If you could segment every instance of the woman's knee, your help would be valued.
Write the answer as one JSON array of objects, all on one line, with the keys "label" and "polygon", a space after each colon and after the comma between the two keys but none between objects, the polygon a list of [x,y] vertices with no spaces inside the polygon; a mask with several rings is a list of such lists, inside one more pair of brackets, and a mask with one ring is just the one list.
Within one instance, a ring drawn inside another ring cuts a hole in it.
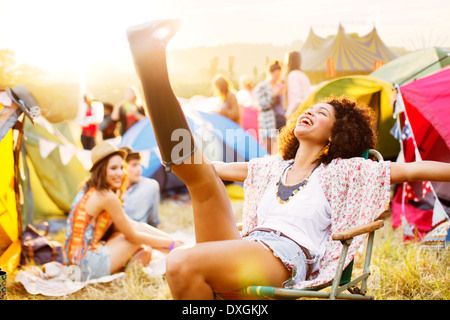
[{"label": "woman's knee", "polygon": [[174,280],[172,281],[177,281],[177,279],[186,277],[190,273],[189,253],[190,250],[187,248],[179,248],[170,252],[167,257],[166,262],[166,275],[169,281]]}]

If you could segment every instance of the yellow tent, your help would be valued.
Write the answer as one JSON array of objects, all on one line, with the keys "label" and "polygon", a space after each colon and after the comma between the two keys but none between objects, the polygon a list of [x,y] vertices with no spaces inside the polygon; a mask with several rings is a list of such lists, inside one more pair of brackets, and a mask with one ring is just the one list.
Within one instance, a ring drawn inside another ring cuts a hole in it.
[{"label": "yellow tent", "polygon": [[[10,130],[0,142],[0,169],[0,256],[0,267],[7,272],[11,272],[19,265],[21,251],[20,230],[20,211],[17,210],[16,199],[16,193],[15,188],[16,184],[15,177],[13,145],[13,132]],[[1,110],[4,106],[0,104]]]}]

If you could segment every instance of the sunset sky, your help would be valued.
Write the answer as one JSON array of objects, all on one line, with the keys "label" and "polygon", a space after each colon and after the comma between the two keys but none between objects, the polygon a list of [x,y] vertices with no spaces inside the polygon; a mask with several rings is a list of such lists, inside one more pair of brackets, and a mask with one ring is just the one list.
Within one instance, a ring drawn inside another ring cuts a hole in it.
[{"label": "sunset sky", "polygon": [[375,25],[382,39],[389,46],[404,47],[409,50],[432,46],[450,47],[450,2],[446,0],[430,0],[426,1],[410,0],[317,0],[313,1],[301,0],[231,0],[225,1],[201,0],[56,0],[0,0],[0,12],[2,24],[0,35],[0,49],[10,49],[15,52],[17,61],[43,67],[50,71],[55,71],[69,61],[72,69],[104,60],[114,62],[131,60],[125,33],[127,27],[154,19],[169,18],[179,18],[182,22],[180,30],[169,44],[169,50],[188,47],[207,46],[237,42],[270,43],[277,45],[289,44],[296,40],[305,40],[311,27],[317,34],[325,37],[335,33],[340,22],[347,32],[367,34]]}]

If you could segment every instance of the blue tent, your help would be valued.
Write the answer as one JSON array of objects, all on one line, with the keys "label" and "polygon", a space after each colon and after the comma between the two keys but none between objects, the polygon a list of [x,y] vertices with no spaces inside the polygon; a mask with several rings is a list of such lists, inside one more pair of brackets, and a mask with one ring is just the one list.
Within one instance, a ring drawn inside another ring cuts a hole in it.
[{"label": "blue tent", "polygon": [[[219,160],[227,162],[248,161],[256,157],[261,157],[267,155],[266,149],[261,146],[252,135],[242,129],[238,124],[219,114],[193,110],[186,108],[184,110],[187,121],[198,146],[210,160]],[[173,174],[165,175],[161,164],[161,160],[159,150],[150,119],[147,117],[137,123],[126,132],[122,138],[119,147],[128,146],[141,153],[143,169],[143,176],[155,178],[160,182],[162,189],[167,189],[179,187],[184,185]]]}]

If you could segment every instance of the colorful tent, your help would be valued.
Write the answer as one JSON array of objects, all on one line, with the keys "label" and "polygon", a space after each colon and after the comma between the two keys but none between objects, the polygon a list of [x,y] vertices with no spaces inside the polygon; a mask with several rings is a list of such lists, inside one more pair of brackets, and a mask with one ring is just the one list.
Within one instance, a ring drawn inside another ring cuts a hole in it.
[{"label": "colorful tent", "polygon": [[22,148],[21,159],[22,170],[21,179],[22,190],[25,196],[25,200],[22,206],[24,224],[34,222],[38,217],[41,221],[43,216],[64,217],[70,210],[70,206],[82,182],[88,175],[88,171],[91,165],[90,152],[79,148],[72,143],[52,124],[43,117],[37,117],[34,125],[25,125],[25,132],[24,148]]},{"label": "colorful tent", "polygon": [[[450,99],[450,90],[448,90],[450,82],[450,68],[446,68],[436,73],[402,86],[400,90],[404,105],[396,105],[396,111],[399,115],[401,129],[397,131],[403,133],[399,137],[402,145],[404,160],[408,162],[423,160],[432,160],[450,163],[450,115],[449,111]],[[447,218],[450,212],[450,183],[431,182],[431,185],[427,183],[411,183],[401,186],[396,192],[392,207],[393,215],[393,223],[395,227],[402,225],[406,231],[404,235],[420,237]],[[402,199],[405,203],[402,208]]]},{"label": "colorful tent", "polygon": [[18,85],[0,92],[0,155],[0,227],[0,267],[7,272],[12,272],[19,265],[21,250],[21,223],[22,219],[20,203],[21,199],[19,184],[19,163],[18,159],[23,137],[23,125],[27,122],[27,118],[32,121],[35,114],[39,112],[39,107],[35,98],[24,85]]},{"label": "colorful tent", "polygon": [[300,107],[304,109],[321,99],[334,95],[339,96],[344,94],[365,103],[374,109],[378,120],[378,149],[386,159],[396,159],[400,148],[398,143],[390,133],[390,131],[395,122],[392,116],[391,100],[392,98],[392,85],[384,81],[372,77],[361,75],[354,76],[342,77],[328,82],[316,89]]},{"label": "colorful tent", "polygon": [[[16,201],[14,165],[13,144],[13,134],[11,129],[0,142],[0,164],[1,168],[0,173],[0,267],[7,272],[11,272],[19,265],[21,249],[20,236],[20,211],[17,210]],[[3,105],[0,105],[3,109]]]},{"label": "colorful tent", "polygon": [[[396,58],[397,54],[390,50],[383,42],[380,38],[375,28],[369,33],[363,36],[359,36],[355,34],[347,34],[341,24],[335,37],[323,38],[314,33],[312,28],[304,45],[300,51],[302,55],[302,68],[314,82],[326,79],[326,73],[332,71],[327,78],[338,76],[357,74],[367,74],[373,71],[376,65],[386,63]],[[323,76],[316,79],[319,75]]]},{"label": "colorful tent", "polygon": [[[260,145],[252,134],[245,131],[236,123],[217,113],[213,113],[204,111],[215,105],[213,99],[203,99],[183,106],[183,110],[190,128],[198,146],[209,160],[230,161],[247,161],[255,157],[260,157],[266,155],[267,151]],[[158,147],[150,119],[146,117],[127,131],[122,138],[119,147],[128,146],[141,153],[143,168],[143,176],[156,178],[160,183],[162,190],[184,186],[173,174],[165,175],[162,166]]]},{"label": "colorful tent", "polygon": [[450,57],[448,57],[450,50],[438,47],[432,47],[415,51],[397,58],[397,59],[391,61],[381,67],[370,74],[373,77],[378,78],[391,83],[394,84],[404,85],[417,79],[421,78],[439,70],[444,67],[450,64]]}]

